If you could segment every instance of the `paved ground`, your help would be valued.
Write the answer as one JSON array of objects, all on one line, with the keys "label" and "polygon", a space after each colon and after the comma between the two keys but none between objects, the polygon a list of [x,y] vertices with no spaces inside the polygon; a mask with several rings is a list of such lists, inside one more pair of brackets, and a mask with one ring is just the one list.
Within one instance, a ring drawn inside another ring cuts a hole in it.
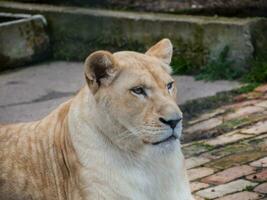
[{"label": "paved ground", "polygon": [[[83,65],[82,63],[72,62],[63,62],[59,61],[57,62],[43,63],[30,67],[0,75],[0,122],[15,122],[35,120],[44,116],[61,103],[73,96],[80,87],[84,84]],[[216,94],[217,92],[230,90],[239,87],[239,84],[235,82],[220,81],[212,83],[206,83],[202,81],[195,81],[192,77],[186,76],[175,77],[179,92],[179,103],[181,104],[188,100],[209,96]]]},{"label": "paved ground", "polygon": [[204,140],[183,145],[183,150],[186,157],[186,164],[192,188],[197,200],[211,199],[222,200],[256,200],[258,199],[267,200],[267,84],[258,88],[254,91],[248,94],[242,95],[235,98],[236,102],[233,104],[221,107],[209,113],[204,114],[198,118],[194,119],[189,122],[190,126],[184,132],[184,134],[209,134],[214,137]]}]

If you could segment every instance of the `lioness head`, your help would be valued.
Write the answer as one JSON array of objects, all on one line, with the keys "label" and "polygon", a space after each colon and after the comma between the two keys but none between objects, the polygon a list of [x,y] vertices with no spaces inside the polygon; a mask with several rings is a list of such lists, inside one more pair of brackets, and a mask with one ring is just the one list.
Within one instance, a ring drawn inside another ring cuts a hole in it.
[{"label": "lioness head", "polygon": [[176,86],[174,81],[170,75],[171,71],[170,65],[173,48],[169,39],[163,39],[151,48],[144,54],[128,51],[117,52],[113,54],[107,51],[98,51],[93,53],[86,59],[85,66],[85,72],[87,83],[95,99],[98,113],[95,117],[98,118],[98,126],[102,133],[106,135],[112,142],[121,148],[129,150],[135,151],[145,148],[159,148],[163,149],[167,147],[174,146],[180,136],[182,128],[182,114],[176,103]]}]

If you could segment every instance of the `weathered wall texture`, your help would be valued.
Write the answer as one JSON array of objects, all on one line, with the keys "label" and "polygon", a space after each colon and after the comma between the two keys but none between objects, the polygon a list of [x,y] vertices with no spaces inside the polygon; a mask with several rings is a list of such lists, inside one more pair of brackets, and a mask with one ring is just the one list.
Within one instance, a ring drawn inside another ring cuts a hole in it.
[{"label": "weathered wall texture", "polygon": [[[195,14],[215,15],[232,16],[254,16],[267,17],[267,1],[265,0],[192,0],[191,8],[187,11],[183,11],[185,12]],[[194,8],[192,8],[193,5]]]},{"label": "weathered wall texture", "polygon": [[38,15],[34,16],[24,15],[16,15],[0,13],[0,70],[9,69],[13,67],[20,66],[38,60],[40,60],[48,55],[49,38],[46,32],[46,21],[42,16]]},{"label": "weathered wall texture", "polygon": [[175,47],[175,55],[180,56],[193,62],[194,65],[204,65],[210,57],[217,57],[225,46],[229,46],[230,50],[229,59],[234,60],[236,66],[242,68],[246,67],[248,63],[256,53],[260,53],[266,48],[266,35],[267,25],[266,20],[259,18],[249,18],[245,19],[233,18],[207,17],[160,14],[137,13],[129,12],[88,9],[73,7],[61,7],[41,5],[32,5],[13,3],[2,3],[0,6],[0,11],[3,10],[12,12],[41,13],[47,18],[51,35],[51,40],[53,47],[53,54],[56,59],[84,60],[90,52],[101,49],[106,49],[111,51],[126,50],[124,49],[143,51],[158,40],[167,37],[171,39]]},{"label": "weathered wall texture", "polygon": [[103,0],[99,1],[95,0],[15,0],[21,2],[27,2],[46,3],[51,4],[72,5],[91,6],[104,8],[127,9],[125,10],[131,9],[141,11],[173,12],[177,12],[186,14],[190,13],[192,14],[215,15],[215,14],[225,16],[267,16],[267,0]]}]

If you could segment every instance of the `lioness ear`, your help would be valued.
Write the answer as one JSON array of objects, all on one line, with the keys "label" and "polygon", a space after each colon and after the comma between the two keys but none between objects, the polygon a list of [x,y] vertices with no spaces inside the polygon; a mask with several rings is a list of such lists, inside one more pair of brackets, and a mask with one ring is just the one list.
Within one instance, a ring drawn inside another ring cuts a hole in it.
[{"label": "lioness ear", "polygon": [[89,86],[93,93],[95,93],[98,88],[102,85],[106,86],[111,83],[116,73],[116,64],[114,56],[109,52],[107,51],[97,51],[88,56],[85,62],[85,72],[86,80]]},{"label": "lioness ear", "polygon": [[165,63],[169,65],[171,62],[173,51],[173,47],[171,41],[168,39],[163,39],[149,49],[145,54],[156,57],[163,61]]}]

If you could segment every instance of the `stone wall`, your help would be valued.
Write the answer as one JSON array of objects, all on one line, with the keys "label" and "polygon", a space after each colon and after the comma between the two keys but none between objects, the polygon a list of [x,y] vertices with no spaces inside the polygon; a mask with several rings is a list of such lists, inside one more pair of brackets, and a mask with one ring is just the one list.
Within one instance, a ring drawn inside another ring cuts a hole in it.
[{"label": "stone wall", "polygon": [[65,5],[86,6],[90,6],[103,8],[107,8],[129,10],[143,11],[162,12],[171,12],[189,14],[213,15],[232,16],[267,16],[267,0],[203,0],[122,0],[103,0],[99,1],[95,0],[15,0],[21,2],[33,2],[37,3],[58,4]]},{"label": "stone wall", "polygon": [[241,68],[247,67],[250,60],[257,54],[259,54],[266,49],[266,39],[267,23],[265,19],[257,18],[249,18],[245,19],[235,18],[213,17],[187,16],[181,15],[161,14],[141,13],[82,8],[75,7],[53,6],[31,4],[11,3],[2,3],[0,6],[0,11],[31,13],[31,14],[40,13],[47,18],[54,58],[68,60],[84,60],[88,54],[96,50],[105,49],[112,51],[125,50],[145,51],[148,47],[163,38],[170,38],[174,44],[176,57],[181,57],[191,62],[195,66],[200,66],[205,65],[210,58],[216,58],[227,45],[230,48],[229,59],[234,60],[235,66]]},{"label": "stone wall", "polygon": [[46,31],[46,22],[44,17],[39,15],[33,16],[29,15],[0,13],[0,70],[4,70],[9,69],[31,63],[35,61],[39,61],[49,56],[49,39],[48,35]]},{"label": "stone wall", "polygon": [[249,16],[256,16],[267,17],[267,1],[265,0],[255,0],[257,1],[251,0],[192,0],[191,8],[193,4],[194,8],[193,9],[189,9],[187,13],[197,14],[212,15],[235,16],[240,16],[244,17]]}]

